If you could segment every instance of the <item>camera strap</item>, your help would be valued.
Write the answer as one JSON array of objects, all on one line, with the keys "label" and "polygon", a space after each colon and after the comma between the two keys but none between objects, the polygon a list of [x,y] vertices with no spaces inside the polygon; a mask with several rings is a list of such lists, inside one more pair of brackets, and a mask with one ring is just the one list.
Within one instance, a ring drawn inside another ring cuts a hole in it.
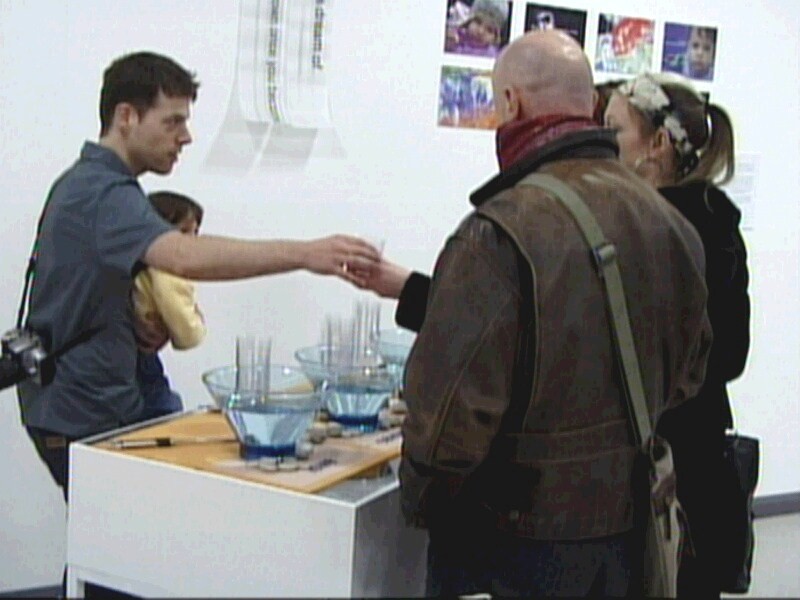
[{"label": "camera strap", "polygon": [[44,205],[37,224],[36,233],[25,275],[22,297],[20,303],[16,327],[22,328],[27,306],[27,302],[31,283],[38,257],[38,250],[39,240],[43,226],[44,219],[55,189],[71,169],[70,168],[58,177],[51,187],[46,198]]},{"label": "camera strap", "polygon": [[[37,224],[36,233],[31,253],[26,271],[22,295],[18,312],[17,325],[18,329],[22,328],[27,310],[31,284],[38,259],[39,247],[39,240],[43,226],[44,219],[57,186],[71,170],[70,168],[59,176],[50,188]],[[82,332],[70,340],[57,350],[48,353],[48,360],[53,361],[78,345],[85,342],[102,329],[105,325],[97,325]]]}]

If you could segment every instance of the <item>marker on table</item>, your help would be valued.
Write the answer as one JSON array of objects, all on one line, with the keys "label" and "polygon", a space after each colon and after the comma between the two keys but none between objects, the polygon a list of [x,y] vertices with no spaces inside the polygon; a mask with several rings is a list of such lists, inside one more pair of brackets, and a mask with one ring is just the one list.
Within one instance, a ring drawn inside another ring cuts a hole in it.
[{"label": "marker on table", "polygon": [[136,439],[126,439],[114,440],[110,442],[111,447],[117,449],[135,449],[159,447],[168,447],[186,444],[201,444],[216,443],[235,442],[236,438],[228,436],[207,436],[185,437],[170,437],[159,437]]}]

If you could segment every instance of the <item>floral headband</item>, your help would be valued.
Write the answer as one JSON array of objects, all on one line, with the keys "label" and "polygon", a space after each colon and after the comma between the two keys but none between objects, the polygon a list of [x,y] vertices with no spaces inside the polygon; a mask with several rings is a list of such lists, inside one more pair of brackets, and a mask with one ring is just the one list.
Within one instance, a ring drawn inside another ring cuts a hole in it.
[{"label": "floral headband", "polygon": [[645,114],[655,127],[664,126],[670,134],[674,146],[683,162],[687,159],[697,161],[697,155],[686,130],[681,123],[669,98],[655,78],[648,74],[639,76],[620,85],[617,90],[621,95],[625,96],[632,105]]}]

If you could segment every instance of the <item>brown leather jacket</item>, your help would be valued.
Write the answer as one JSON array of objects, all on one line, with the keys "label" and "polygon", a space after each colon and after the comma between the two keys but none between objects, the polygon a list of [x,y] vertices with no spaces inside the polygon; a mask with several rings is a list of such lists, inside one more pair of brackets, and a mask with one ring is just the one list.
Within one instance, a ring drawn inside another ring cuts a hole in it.
[{"label": "brown leather jacket", "polygon": [[401,475],[403,511],[410,523],[429,528],[469,525],[464,520],[479,520],[515,534],[545,540],[578,540],[625,532],[632,527],[632,473],[635,453],[618,378],[603,295],[587,246],[569,213],[542,189],[515,185],[529,171],[553,174],[573,188],[589,206],[610,241],[617,247],[635,342],[653,423],[664,409],[694,395],[702,384],[712,334],[707,318],[703,247],[693,228],[657,192],[619,163],[606,133],[594,130],[567,135],[541,149],[519,169],[497,177],[472,196],[478,210],[466,218],[447,242],[435,268],[424,322],[408,361],[405,388],[410,411],[403,428],[404,442]]}]

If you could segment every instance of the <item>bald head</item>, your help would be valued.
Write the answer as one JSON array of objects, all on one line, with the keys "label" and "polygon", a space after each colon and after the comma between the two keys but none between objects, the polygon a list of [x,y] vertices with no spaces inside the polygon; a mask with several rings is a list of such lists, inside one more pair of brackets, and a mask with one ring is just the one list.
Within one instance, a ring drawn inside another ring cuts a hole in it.
[{"label": "bald head", "polygon": [[495,64],[493,74],[494,97],[501,123],[516,119],[533,118],[545,115],[560,114],[591,117],[593,113],[593,84],[591,67],[580,45],[566,33],[556,30],[531,31],[518,38],[504,49]]}]

